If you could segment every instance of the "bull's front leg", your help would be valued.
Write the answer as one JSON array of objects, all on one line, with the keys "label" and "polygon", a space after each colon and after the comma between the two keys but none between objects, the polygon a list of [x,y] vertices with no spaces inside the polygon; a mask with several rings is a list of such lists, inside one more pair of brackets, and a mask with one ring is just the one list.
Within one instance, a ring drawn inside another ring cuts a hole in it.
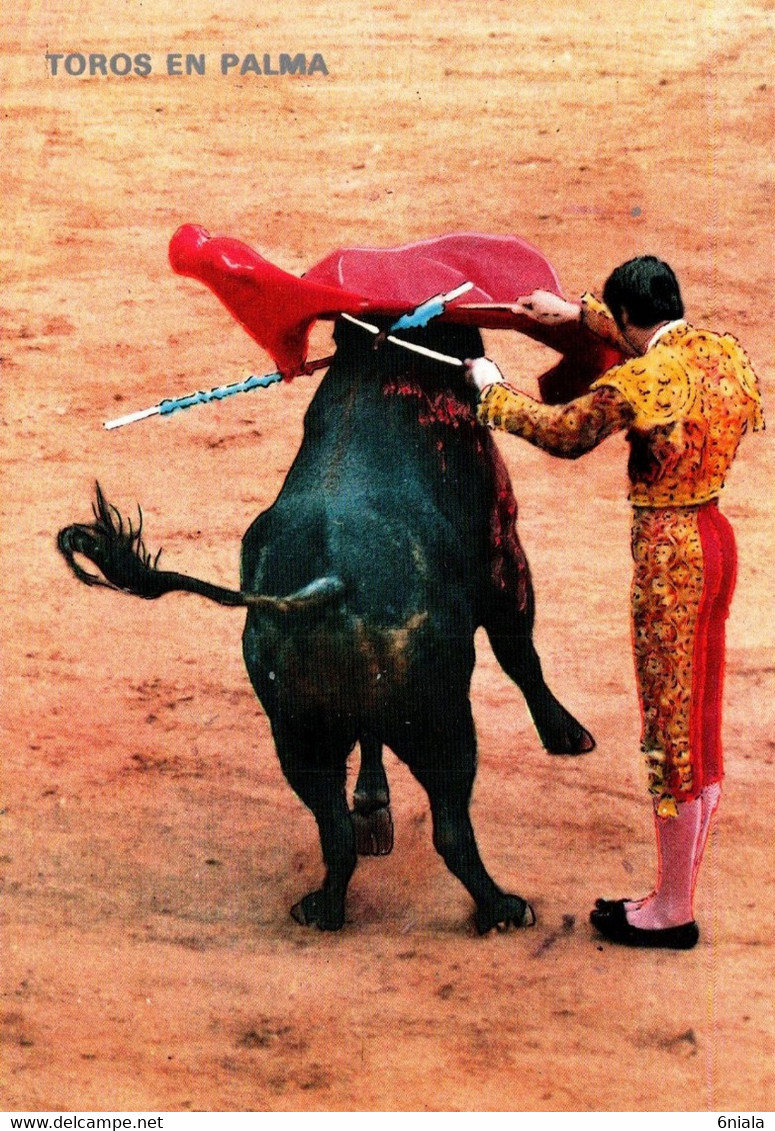
[{"label": "bull's front leg", "polygon": [[454,697],[449,697],[448,712],[444,719],[434,718],[432,709],[413,734],[392,747],[407,763],[428,794],[433,821],[433,844],[449,869],[468,890],[476,904],[476,926],[481,935],[496,927],[530,927],[536,920],[532,907],[522,896],[502,891],[488,873],[481,859],[470,818],[469,808],[476,763],[476,744],[472,717],[466,700],[457,704],[460,709],[456,717]]},{"label": "bull's front leg", "polygon": [[357,861],[354,829],[345,794],[346,762],[349,745],[338,750],[316,748],[314,752],[307,748],[278,741],[277,748],[283,770],[291,786],[312,812],[317,822],[326,874],[321,888],[309,893],[291,908],[292,917],[301,925],[316,926],[323,930],[339,930],[344,924],[346,891]]},{"label": "bull's front leg", "polygon": [[483,622],[496,658],[505,672],[519,687],[523,694],[540,739],[548,753],[559,755],[577,755],[591,752],[595,747],[595,739],[558,700],[545,681],[540,660],[532,639],[532,615],[520,611],[516,600],[499,593],[492,601]]},{"label": "bull's front leg", "polygon": [[389,803],[389,787],[382,760],[382,743],[369,734],[363,734],[360,740],[361,760],[359,774],[354,791],[352,816],[356,839],[357,852],[361,855],[385,855],[391,852],[394,839],[393,823]]}]

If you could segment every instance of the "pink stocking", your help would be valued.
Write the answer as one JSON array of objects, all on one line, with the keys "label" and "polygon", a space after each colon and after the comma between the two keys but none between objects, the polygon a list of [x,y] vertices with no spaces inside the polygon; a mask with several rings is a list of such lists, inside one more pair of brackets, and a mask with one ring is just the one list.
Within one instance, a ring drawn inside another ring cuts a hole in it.
[{"label": "pink stocking", "polygon": [[[701,808],[700,825],[693,856],[692,894],[696,885],[699,871],[707,843],[712,819],[719,805],[721,790],[721,783],[717,782],[703,789],[700,796]],[[663,859],[660,851],[658,859],[658,876],[654,891],[647,896],[638,899],[625,901],[625,908],[628,913],[628,920],[633,918],[629,913],[643,907],[647,902],[651,901],[660,890],[662,882]],[[656,822],[661,820],[655,817]]]},{"label": "pink stocking", "polygon": [[[678,816],[674,818],[662,818],[655,816],[655,822],[659,864],[659,878],[655,892],[640,904],[627,909],[627,919],[632,925],[642,929],[651,930],[681,925],[693,920],[693,896],[696,871],[699,866],[698,853],[703,826],[703,802],[701,798],[678,804]],[[706,838],[713,806],[708,805],[708,820],[704,830]]]}]

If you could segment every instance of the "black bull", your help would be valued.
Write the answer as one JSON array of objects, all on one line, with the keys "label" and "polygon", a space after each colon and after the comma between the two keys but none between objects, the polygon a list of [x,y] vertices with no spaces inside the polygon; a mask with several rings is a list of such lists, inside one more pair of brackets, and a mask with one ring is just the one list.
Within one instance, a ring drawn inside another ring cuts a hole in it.
[{"label": "black bull", "polygon": [[[340,321],[336,330],[337,353],[306,413],[303,442],[275,504],[256,518],[243,538],[240,592],[155,568],[137,530],[125,527],[99,493],[95,524],[70,526],[59,533],[59,547],[82,581],[107,584],[79,566],[76,555],[84,555],[98,566],[109,585],[147,598],[182,589],[248,609],[243,638],[244,659],[253,687],[267,713],[284,775],[317,819],[326,873],[321,888],[305,896],[291,911],[299,922],[337,930],[344,922],[346,889],[356,864],[359,831],[362,850],[388,851],[393,839],[380,749],[387,744],[427,790],[432,814],[434,846],[474,899],[479,932],[501,925],[529,925],[535,918],[524,898],[500,891],[481,862],[468,811],[476,767],[476,739],[469,694],[476,628],[483,625],[499,663],[522,690],[542,744],[554,755],[590,751],[594,741],[548,689],[531,636],[535,609],[529,571],[516,536],[516,505],[491,433],[479,424],[460,368],[429,361],[385,343],[377,350],[369,335]],[[482,355],[478,330],[438,324],[406,336],[458,358]],[[357,741],[361,744],[362,764],[352,815],[346,801],[346,762]]]}]

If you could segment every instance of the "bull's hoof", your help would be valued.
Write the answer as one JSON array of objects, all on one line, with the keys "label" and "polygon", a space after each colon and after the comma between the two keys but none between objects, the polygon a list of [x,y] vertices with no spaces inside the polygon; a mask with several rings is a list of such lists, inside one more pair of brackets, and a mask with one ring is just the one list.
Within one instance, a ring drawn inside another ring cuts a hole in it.
[{"label": "bull's hoof", "polygon": [[530,904],[519,896],[511,895],[501,895],[494,904],[489,904],[485,907],[478,907],[475,920],[477,930],[481,936],[493,929],[505,930],[511,927],[523,928],[533,926],[536,921],[536,916]]},{"label": "bull's hoof", "polygon": [[352,818],[356,842],[356,850],[359,855],[387,855],[392,851],[394,840],[394,831],[391,813],[388,806],[384,805],[367,812],[359,811],[356,807],[352,813]]},{"label": "bull's hoof", "polygon": [[576,756],[588,753],[595,749],[596,743],[594,737],[569,714],[564,725],[545,745],[548,754],[560,756]]},{"label": "bull's hoof", "polygon": [[304,926],[316,926],[322,930],[340,930],[344,923],[344,906],[334,906],[329,893],[321,890],[310,893],[291,908],[291,914],[295,921]]}]

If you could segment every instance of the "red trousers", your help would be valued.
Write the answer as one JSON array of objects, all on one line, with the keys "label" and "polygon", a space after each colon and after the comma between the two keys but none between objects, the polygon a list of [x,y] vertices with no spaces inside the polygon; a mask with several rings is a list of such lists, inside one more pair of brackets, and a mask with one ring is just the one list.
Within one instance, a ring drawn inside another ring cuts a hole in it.
[{"label": "red trousers", "polygon": [[721,716],[726,624],[736,576],[736,552],[733,531],[714,500],[695,507],[635,508],[633,526],[633,642],[643,723],[642,743],[648,771],[650,791],[656,795],[669,794],[679,801],[693,800],[704,787],[722,778]]},{"label": "red trousers", "polygon": [[690,730],[690,744],[696,764],[694,795],[706,786],[721,780],[723,775],[721,730],[723,682],[725,663],[725,628],[736,580],[737,556],[734,536],[731,525],[719,510],[715,500],[699,508],[697,517],[702,548],[704,570],[703,585],[694,642]]}]

